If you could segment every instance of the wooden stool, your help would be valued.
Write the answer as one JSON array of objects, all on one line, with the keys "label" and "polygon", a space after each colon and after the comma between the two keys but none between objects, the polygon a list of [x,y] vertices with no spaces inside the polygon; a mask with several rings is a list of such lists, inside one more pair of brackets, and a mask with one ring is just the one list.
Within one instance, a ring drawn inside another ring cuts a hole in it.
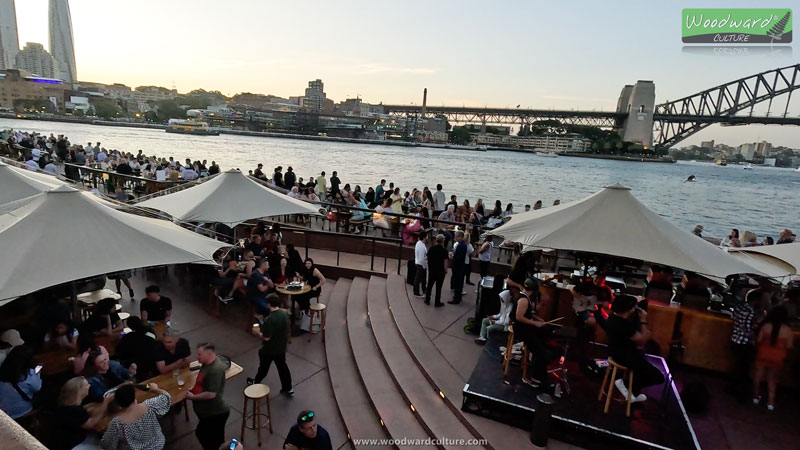
[{"label": "wooden stool", "polygon": [[598,401],[601,401],[604,395],[606,396],[605,406],[604,407],[604,413],[607,413],[609,408],[611,397],[612,396],[617,373],[618,370],[622,372],[623,380],[626,371],[629,379],[628,386],[626,417],[630,417],[630,413],[632,394],[632,387],[634,371],[617,363],[610,357],[608,359],[608,365],[598,397]]},{"label": "wooden stool", "polygon": [[[512,353],[512,349],[514,342],[514,333],[513,326],[509,326],[508,331],[508,339],[503,363],[504,367],[504,374],[507,379],[509,370]],[[523,378],[527,378],[527,370],[528,350],[527,346],[523,343],[522,368],[523,374]]]},{"label": "wooden stool", "polygon": [[326,308],[326,304],[316,303],[310,305],[309,311],[310,315],[309,320],[309,336],[308,341],[311,341],[314,316],[318,314],[320,318],[320,332],[322,336],[322,342],[325,342],[325,330]]},{"label": "wooden stool", "polygon": [[[271,415],[271,411],[269,398],[270,390],[269,386],[262,384],[253,384],[244,389],[244,405],[242,415],[241,442],[245,442],[245,429],[247,420],[252,417],[252,425],[246,428],[257,429],[258,441],[258,446],[261,446],[261,441],[262,416],[266,416],[269,432],[273,434]],[[266,398],[267,414],[265,415],[261,413],[260,399]],[[253,404],[253,412],[249,417],[247,414],[247,408],[248,400],[252,400]]]}]

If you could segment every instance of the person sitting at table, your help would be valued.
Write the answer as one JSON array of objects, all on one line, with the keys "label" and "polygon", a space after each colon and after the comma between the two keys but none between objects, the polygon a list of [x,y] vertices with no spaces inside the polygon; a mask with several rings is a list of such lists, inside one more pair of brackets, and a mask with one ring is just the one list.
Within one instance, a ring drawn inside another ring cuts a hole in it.
[{"label": "person sitting at table", "polygon": [[81,444],[85,444],[81,448],[96,448],[98,441],[96,435],[88,433],[95,430],[99,422],[106,413],[110,403],[114,400],[114,396],[105,396],[101,405],[91,414],[81,405],[88,395],[90,386],[85,377],[79,376],[70,379],[62,386],[58,398],[58,406],[54,409],[52,417],[53,423],[53,429],[52,449],[57,450],[70,450]]},{"label": "person sitting at table", "polygon": [[256,267],[247,283],[247,298],[249,303],[254,306],[256,310],[256,314],[264,316],[269,314],[266,298],[267,293],[274,289],[274,285],[267,272],[269,268],[269,264],[266,258],[262,258],[256,263]]},{"label": "person sitting at table", "polygon": [[[605,328],[607,334],[609,355],[617,363],[634,371],[631,403],[647,401],[647,396],[640,391],[645,387],[664,383],[664,376],[662,372],[648,361],[641,348],[650,338],[650,331],[647,325],[647,313],[637,307],[637,298],[623,293],[617,297],[612,304],[612,313],[607,320]],[[622,378],[615,380],[615,386],[626,399],[629,393],[625,382]]]},{"label": "person sitting at table", "polygon": [[377,229],[381,229],[382,236],[385,237],[387,236],[386,231],[390,229],[390,225],[388,219],[384,214],[386,212],[391,212],[392,201],[391,198],[387,198],[383,203],[375,207],[375,212],[372,216],[373,226]]},{"label": "person sitting at table", "polygon": [[139,317],[135,316],[130,316],[127,321],[127,325],[132,331],[123,335],[116,347],[116,352],[115,356],[123,366],[128,367],[134,364],[137,368],[137,374],[140,379],[146,379],[151,377],[155,371],[155,365],[154,354],[157,342],[155,335],[151,329],[145,325]]},{"label": "person sitting at table", "polygon": [[122,332],[123,326],[122,322],[115,310],[116,306],[116,301],[111,298],[101,299],[96,305],[90,317],[81,324],[79,334],[86,334],[98,336],[105,336],[115,334]]},{"label": "person sitting at table", "polygon": [[44,338],[45,345],[49,347],[59,348],[67,350],[76,351],[78,347],[77,342],[79,334],[78,330],[72,325],[71,321],[62,319],[57,321],[51,329],[46,334]]},{"label": "person sitting at table", "polygon": [[245,250],[248,250],[252,252],[254,256],[259,257],[263,255],[262,235],[256,234],[249,237],[249,243],[245,246]]},{"label": "person sitting at table", "polygon": [[418,217],[414,219],[407,218],[402,220],[406,223],[402,226],[402,231],[401,233],[403,241],[405,245],[412,245],[413,243],[415,234],[421,231],[423,227],[421,221],[422,214],[421,212],[422,206],[414,207],[414,210],[409,212],[409,214]]},{"label": "person sitting at table", "polygon": [[110,360],[108,354],[98,350],[93,350],[87,359],[84,369],[84,376],[86,376],[90,386],[89,394],[87,398],[88,402],[97,402],[102,401],[103,396],[108,390],[117,386],[136,375],[136,363],[132,364],[127,370],[118,361]]},{"label": "person sitting at table", "polygon": [[72,362],[74,375],[81,375],[84,371],[85,365],[89,355],[94,350],[104,353],[108,357],[108,351],[102,346],[96,345],[95,340],[95,336],[90,334],[79,334],[77,342],[77,353]]},{"label": "person sitting at table", "polygon": [[[438,222],[437,221],[436,226],[438,229],[438,233],[445,236],[445,241],[444,246],[447,247],[449,243],[453,238],[453,234],[447,229],[453,225],[450,224]],[[447,209],[441,213],[438,217],[439,220],[451,222],[456,222],[457,219],[454,213],[455,208],[452,204],[447,206]]]},{"label": "person sitting at table", "polygon": [[247,286],[247,281],[250,277],[255,267],[255,259],[252,251],[246,250],[243,254],[242,261],[238,265],[239,272],[235,281],[234,282],[234,290],[243,296],[247,296],[246,284]]},{"label": "person sitting at table", "polygon": [[303,260],[299,252],[295,248],[294,244],[287,244],[285,250],[285,255],[284,255],[287,259],[287,267],[290,274],[300,273],[304,265]]},{"label": "person sitting at table", "polygon": [[313,260],[310,258],[306,258],[304,262],[304,266],[302,270],[299,274],[303,279],[311,288],[310,292],[297,296],[297,303],[301,311],[308,312],[310,305],[310,300],[315,297],[319,299],[321,295],[321,291],[326,282],[325,278],[314,264]]},{"label": "person sitting at table", "polygon": [[160,295],[160,287],[156,285],[151,285],[146,288],[146,297],[140,303],[140,310],[142,322],[155,322],[164,321],[169,326],[172,310],[172,304],[171,299]]},{"label": "person sitting at table", "polygon": [[0,409],[13,419],[18,419],[33,411],[33,398],[42,389],[42,380],[39,372],[42,367],[36,366],[33,349],[26,345],[20,345],[12,349],[8,354],[3,364],[0,368]]},{"label": "person sitting at table", "polygon": [[163,335],[161,341],[156,348],[154,357],[156,368],[160,374],[165,374],[180,369],[189,367],[191,356],[191,351],[189,343],[186,339],[178,337],[175,331],[167,329]]},{"label": "person sitting at table", "polygon": [[332,445],[329,433],[320,425],[316,424],[316,416],[314,412],[309,410],[304,410],[298,415],[296,424],[291,427],[283,444],[283,450],[303,450],[307,449],[314,450],[332,450]]},{"label": "person sitting at table", "polygon": [[[217,270],[218,277],[213,280],[211,284],[214,286],[214,294],[221,302],[226,303],[233,300],[233,294],[235,291],[235,282],[239,275],[238,262],[232,259],[228,261],[226,266]],[[220,295],[224,293],[224,297]]]},{"label": "person sitting at table", "polygon": [[100,442],[101,446],[104,450],[128,449],[133,450],[161,450],[165,444],[165,439],[157,418],[164,415],[169,411],[171,404],[171,397],[169,393],[159,388],[157,384],[150,382],[149,387],[150,391],[158,395],[156,397],[147,399],[141,403],[137,403],[135,389],[132,384],[123,384],[114,392],[114,400],[123,409],[110,422]]},{"label": "person sitting at table", "polygon": [[[286,257],[281,257],[277,266],[275,269],[270,271],[270,277],[275,284],[278,285],[291,280],[297,274],[289,272],[288,267],[288,261]],[[270,262],[270,267],[273,267],[271,263]]]}]

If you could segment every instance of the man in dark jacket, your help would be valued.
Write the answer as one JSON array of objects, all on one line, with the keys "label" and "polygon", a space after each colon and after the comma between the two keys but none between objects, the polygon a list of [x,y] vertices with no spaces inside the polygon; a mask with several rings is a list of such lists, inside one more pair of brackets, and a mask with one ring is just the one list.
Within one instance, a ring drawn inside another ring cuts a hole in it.
[{"label": "man in dark jacket", "polygon": [[464,232],[460,230],[455,232],[455,243],[453,251],[452,261],[451,286],[453,290],[453,299],[448,303],[453,304],[457,304],[461,302],[466,271],[466,267],[467,245],[464,241]]}]

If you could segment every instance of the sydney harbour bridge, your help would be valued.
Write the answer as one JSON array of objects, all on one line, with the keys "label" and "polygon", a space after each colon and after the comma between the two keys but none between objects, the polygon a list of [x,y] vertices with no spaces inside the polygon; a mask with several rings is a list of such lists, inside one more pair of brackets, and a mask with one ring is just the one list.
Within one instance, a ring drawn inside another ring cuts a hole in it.
[{"label": "sydney harbour bridge", "polygon": [[[789,108],[793,91],[800,88],[800,63],[759,73],[722,84],[676,100],[655,104],[655,88],[652,81],[639,81],[634,85],[626,85],[621,92],[616,109],[612,111],[598,111],[440,106],[416,105],[384,105],[384,112],[407,119],[445,117],[451,123],[486,125],[514,125],[525,126],[541,120],[556,120],[564,124],[585,125],[618,130],[624,140],[662,148],[668,148],[713,124],[741,125],[752,124],[800,125],[800,117],[790,117]],[[756,105],[767,105],[767,114],[755,115]]]}]

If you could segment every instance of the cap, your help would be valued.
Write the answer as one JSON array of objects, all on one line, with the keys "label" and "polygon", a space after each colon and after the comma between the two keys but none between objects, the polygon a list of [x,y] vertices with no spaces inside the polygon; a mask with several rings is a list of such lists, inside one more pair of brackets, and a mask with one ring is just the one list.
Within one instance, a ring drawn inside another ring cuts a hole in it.
[{"label": "cap", "polygon": [[613,301],[611,308],[613,312],[618,313],[623,313],[632,309],[637,305],[637,299],[631,295],[623,294],[616,297]]},{"label": "cap", "polygon": [[527,289],[538,289],[539,285],[539,283],[537,279],[533,278],[527,278],[524,283],[524,287]]},{"label": "cap", "polygon": [[696,227],[695,228],[702,231],[703,229],[704,231],[704,229],[703,225],[696,225]]},{"label": "cap", "polygon": [[19,332],[15,329],[10,329],[3,332],[0,336],[0,341],[6,342],[13,347],[19,346],[24,344],[24,342],[21,338]]}]

